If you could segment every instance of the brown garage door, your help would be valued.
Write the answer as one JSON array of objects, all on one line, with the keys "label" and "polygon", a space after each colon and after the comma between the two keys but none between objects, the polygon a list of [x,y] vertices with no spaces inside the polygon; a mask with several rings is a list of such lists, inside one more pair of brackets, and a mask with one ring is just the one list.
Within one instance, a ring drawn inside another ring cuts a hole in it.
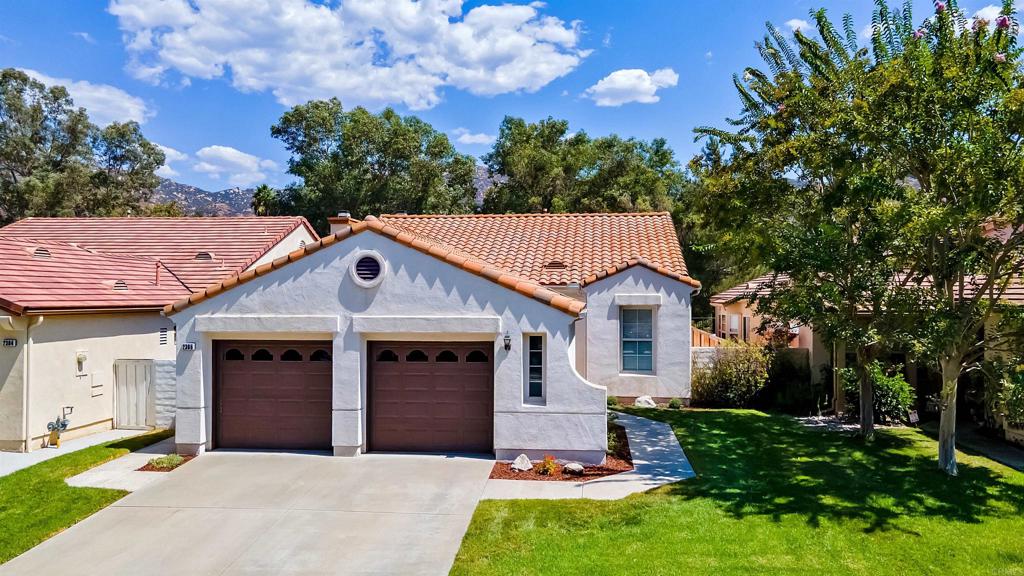
[{"label": "brown garage door", "polygon": [[219,341],[215,347],[217,376],[214,396],[215,412],[214,423],[216,448],[330,449],[331,445],[332,375],[331,342],[297,342]]},{"label": "brown garage door", "polygon": [[492,452],[493,420],[493,343],[445,343],[371,342],[370,346],[369,445],[371,450],[388,451],[465,452]]}]

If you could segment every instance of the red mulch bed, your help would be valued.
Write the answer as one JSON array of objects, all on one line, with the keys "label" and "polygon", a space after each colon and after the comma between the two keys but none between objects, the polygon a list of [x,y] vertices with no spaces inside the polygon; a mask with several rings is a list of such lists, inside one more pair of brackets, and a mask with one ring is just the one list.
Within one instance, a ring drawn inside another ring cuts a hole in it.
[{"label": "red mulch bed", "polygon": [[542,466],[540,462],[534,463],[533,470],[520,472],[511,470],[511,462],[496,462],[490,475],[490,479],[581,482],[632,470],[633,468],[628,442],[624,428],[618,425],[611,425],[610,430],[616,435],[618,448],[614,454],[608,454],[604,465],[598,466],[585,466],[583,475],[571,475],[563,473],[563,466],[559,464],[555,473],[551,475],[545,475],[540,473]]},{"label": "red mulch bed", "polygon": [[174,470],[182,466],[191,460],[196,457],[193,455],[182,455],[183,460],[178,466],[171,468],[160,468],[156,467],[149,463],[138,469],[136,471],[155,472],[169,472]]}]

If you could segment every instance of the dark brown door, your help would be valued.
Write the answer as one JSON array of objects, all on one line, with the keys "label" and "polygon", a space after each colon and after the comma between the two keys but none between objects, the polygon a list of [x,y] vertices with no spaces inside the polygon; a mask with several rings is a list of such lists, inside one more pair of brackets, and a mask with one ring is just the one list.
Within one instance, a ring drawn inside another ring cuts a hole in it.
[{"label": "dark brown door", "polygon": [[215,347],[216,360],[215,409],[214,425],[216,448],[327,449],[331,448],[332,386],[332,342],[218,341]]},{"label": "dark brown door", "polygon": [[383,451],[443,452],[493,452],[493,342],[464,343],[371,342],[369,346],[370,368],[368,439],[370,450]]}]

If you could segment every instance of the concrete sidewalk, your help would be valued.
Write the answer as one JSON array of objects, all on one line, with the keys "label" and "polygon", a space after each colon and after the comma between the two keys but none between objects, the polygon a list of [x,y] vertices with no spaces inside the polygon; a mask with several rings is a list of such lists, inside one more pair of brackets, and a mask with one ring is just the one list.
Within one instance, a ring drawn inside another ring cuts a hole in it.
[{"label": "concrete sidewalk", "polygon": [[41,448],[27,453],[7,452],[0,452],[0,478],[16,471],[59,456],[96,445],[146,433],[148,430],[123,430],[115,429],[89,435],[62,442],[61,448]]},{"label": "concrete sidewalk", "polygon": [[658,487],[692,478],[696,476],[670,426],[665,423],[620,413],[616,422],[625,427],[635,470],[580,483],[553,481],[508,480],[488,479],[482,499],[564,499],[581,498],[607,500],[618,499]]},{"label": "concrete sidewalk", "polygon": [[116,489],[134,491],[165,478],[170,472],[142,472],[137,470],[153,458],[169,454],[175,451],[174,437],[172,437],[110,461],[72,477],[65,479],[67,484],[77,487],[90,487]]}]

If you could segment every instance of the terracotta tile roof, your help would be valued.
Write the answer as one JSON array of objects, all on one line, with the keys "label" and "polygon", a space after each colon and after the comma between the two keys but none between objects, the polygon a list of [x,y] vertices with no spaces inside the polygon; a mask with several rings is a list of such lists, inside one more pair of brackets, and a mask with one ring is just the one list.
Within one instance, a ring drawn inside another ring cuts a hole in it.
[{"label": "terracotta tile roof", "polygon": [[[62,242],[28,240],[0,236],[0,308],[19,315],[33,312],[108,309],[139,309],[158,310],[170,302],[189,294],[187,287],[155,260],[131,256],[103,254]],[[160,267],[158,284],[156,271]]]},{"label": "terracotta tile roof", "polygon": [[635,265],[641,265],[696,287],[701,284],[689,276],[671,217],[667,212],[652,213],[530,214],[486,215],[382,215],[380,221],[398,230],[417,235],[426,241],[489,263],[500,269],[543,285],[563,285],[574,282],[584,285]]},{"label": "terracotta tile roof", "polygon": [[758,295],[764,295],[768,293],[773,285],[773,282],[783,282],[788,281],[788,276],[784,274],[779,274],[769,273],[738,285],[716,294],[710,298],[710,304],[729,304],[744,299],[750,299],[751,296]]},{"label": "terracotta tile roof", "polygon": [[[291,232],[300,227],[306,227],[314,238],[318,237],[303,217],[251,217],[165,218],[126,217],[122,218],[27,218],[0,229],[0,236],[67,242],[95,252],[140,256],[159,260],[191,290],[198,290],[245,269]],[[200,253],[209,254],[209,259],[196,259]]]},{"label": "terracotta tile roof", "polygon": [[358,233],[369,231],[389,237],[395,241],[534,299],[542,302],[571,315],[578,315],[585,306],[583,302],[557,293],[521,276],[516,275],[477,258],[396,227],[371,216],[364,221],[351,221],[335,233],[271,262],[242,273],[233,275],[202,290],[165,307],[165,313],[172,314],[236,286],[260,277]]}]

